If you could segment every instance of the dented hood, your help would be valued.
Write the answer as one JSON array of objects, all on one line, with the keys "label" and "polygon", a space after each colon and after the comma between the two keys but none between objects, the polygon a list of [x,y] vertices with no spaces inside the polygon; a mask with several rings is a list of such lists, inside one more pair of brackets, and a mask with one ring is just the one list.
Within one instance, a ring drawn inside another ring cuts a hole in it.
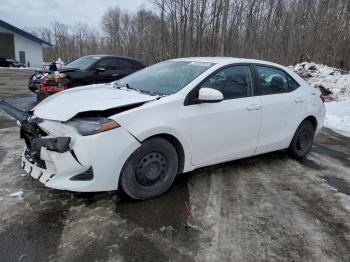
[{"label": "dented hood", "polygon": [[116,108],[128,105],[151,101],[157,98],[157,96],[153,96],[146,94],[142,94],[132,90],[118,89],[112,87],[112,85],[100,84],[102,85],[94,85],[70,89],[56,94],[47,98],[36,106],[33,110],[35,116],[44,119],[60,121],[67,121],[76,115],[81,112],[94,111],[101,111],[113,108]]}]

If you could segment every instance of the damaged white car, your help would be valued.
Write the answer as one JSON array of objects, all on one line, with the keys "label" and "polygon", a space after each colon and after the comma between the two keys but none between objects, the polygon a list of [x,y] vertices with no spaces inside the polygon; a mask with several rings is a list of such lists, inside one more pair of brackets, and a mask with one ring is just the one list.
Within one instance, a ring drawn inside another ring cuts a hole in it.
[{"label": "damaged white car", "polygon": [[200,167],[286,148],[295,158],[302,158],[311,150],[314,137],[321,130],[325,114],[324,100],[319,91],[311,87],[302,79],[290,70],[282,66],[264,61],[229,58],[188,58],[166,61],[149,67],[110,84],[95,85],[71,89],[52,96],[42,102],[29,112],[20,111],[4,101],[0,102],[0,107],[18,120],[21,126],[20,133],[26,144],[21,160],[24,170],[50,188],[88,192],[122,189],[126,194],[135,199],[146,199],[161,195],[169,189],[177,174],[187,172]]}]

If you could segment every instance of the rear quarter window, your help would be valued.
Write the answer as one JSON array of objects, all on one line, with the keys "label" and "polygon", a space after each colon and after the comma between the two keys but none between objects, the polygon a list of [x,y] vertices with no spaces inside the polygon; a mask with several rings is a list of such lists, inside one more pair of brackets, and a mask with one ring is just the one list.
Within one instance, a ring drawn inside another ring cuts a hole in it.
[{"label": "rear quarter window", "polygon": [[115,62],[116,62],[115,66],[117,70],[122,70],[131,69],[132,67],[132,62],[125,59],[116,59]]},{"label": "rear quarter window", "polygon": [[140,70],[141,69],[145,67],[142,65],[142,64],[135,61],[132,61],[131,63],[132,69],[136,70]]},{"label": "rear quarter window", "polygon": [[287,75],[288,86],[289,92],[291,92],[295,90],[300,86],[291,76]]},{"label": "rear quarter window", "polygon": [[291,92],[297,89],[299,85],[296,81],[283,70],[272,67],[256,65],[256,70],[259,81],[259,85],[258,90],[259,95],[267,95],[285,93]]}]

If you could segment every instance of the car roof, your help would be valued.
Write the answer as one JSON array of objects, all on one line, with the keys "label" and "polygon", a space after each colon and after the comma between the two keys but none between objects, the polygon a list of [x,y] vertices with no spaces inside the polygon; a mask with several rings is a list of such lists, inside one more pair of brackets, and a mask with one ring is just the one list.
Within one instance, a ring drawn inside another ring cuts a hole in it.
[{"label": "car roof", "polygon": [[142,64],[142,65],[144,64],[140,61],[136,59],[128,57],[122,56],[107,55],[101,54],[98,54],[94,55],[87,55],[86,57],[92,56],[91,57],[95,56],[103,58],[117,58],[129,60],[137,62]]},{"label": "car roof", "polygon": [[254,59],[239,58],[231,57],[188,57],[186,58],[178,58],[170,60],[172,61],[184,61],[203,62],[219,64],[223,64],[240,63],[249,63],[262,64],[285,68],[282,65],[267,61]]}]

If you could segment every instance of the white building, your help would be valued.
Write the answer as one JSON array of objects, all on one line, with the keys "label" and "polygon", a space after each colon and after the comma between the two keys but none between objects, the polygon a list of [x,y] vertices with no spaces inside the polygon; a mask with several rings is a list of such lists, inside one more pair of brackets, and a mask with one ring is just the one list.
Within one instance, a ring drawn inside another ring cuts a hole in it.
[{"label": "white building", "polygon": [[51,44],[39,38],[12,25],[7,23],[0,19],[0,58],[13,58],[19,61],[27,66],[34,67],[41,67],[43,62],[43,47],[51,47]]}]

